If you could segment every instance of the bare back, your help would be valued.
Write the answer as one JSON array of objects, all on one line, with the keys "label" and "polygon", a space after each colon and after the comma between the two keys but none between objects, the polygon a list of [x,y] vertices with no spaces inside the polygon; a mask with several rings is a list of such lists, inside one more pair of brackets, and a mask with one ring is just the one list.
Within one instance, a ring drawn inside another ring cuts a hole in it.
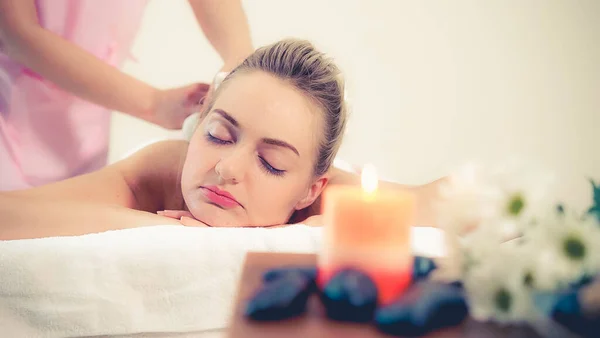
[{"label": "bare back", "polygon": [[0,214],[3,220],[0,230],[0,239],[32,238],[61,235],[74,235],[143,226],[163,224],[178,224],[177,220],[156,215],[156,211],[168,209],[181,210],[185,209],[180,187],[180,177],[187,150],[187,141],[163,141],[151,145],[123,160],[92,173],[37,188],[0,194],[1,205]]}]

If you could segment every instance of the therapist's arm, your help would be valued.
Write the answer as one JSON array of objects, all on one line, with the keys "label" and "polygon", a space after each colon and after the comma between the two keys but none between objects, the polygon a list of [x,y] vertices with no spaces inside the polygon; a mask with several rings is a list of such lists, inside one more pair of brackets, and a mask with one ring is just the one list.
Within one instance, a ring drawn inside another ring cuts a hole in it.
[{"label": "therapist's arm", "polygon": [[230,71],[234,68],[253,52],[253,48],[248,21],[240,0],[188,0],[196,18],[205,36],[220,56],[224,63],[222,71]]},{"label": "therapist's arm", "polygon": [[[132,115],[167,128],[179,128],[189,113],[177,111],[177,104],[167,104],[166,101],[180,100],[193,93],[203,96],[208,91],[208,86],[198,88],[191,86],[180,88],[175,92],[168,92],[159,90],[122,72],[116,68],[102,61],[78,46],[43,28],[38,23],[35,0],[0,0],[0,44],[9,57],[54,83],[61,88],[81,98],[117,111]],[[172,115],[159,111],[166,109]],[[180,113],[186,116],[176,116]]]}]

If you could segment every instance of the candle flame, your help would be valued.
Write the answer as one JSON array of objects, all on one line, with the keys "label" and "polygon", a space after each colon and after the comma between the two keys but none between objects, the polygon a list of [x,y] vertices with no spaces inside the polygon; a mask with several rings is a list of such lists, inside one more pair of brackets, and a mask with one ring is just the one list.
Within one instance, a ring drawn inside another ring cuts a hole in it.
[{"label": "candle flame", "polygon": [[377,188],[378,182],[377,173],[375,168],[372,164],[369,164],[365,165],[362,171],[361,180],[362,186],[365,191],[369,193],[370,193],[374,192]]}]

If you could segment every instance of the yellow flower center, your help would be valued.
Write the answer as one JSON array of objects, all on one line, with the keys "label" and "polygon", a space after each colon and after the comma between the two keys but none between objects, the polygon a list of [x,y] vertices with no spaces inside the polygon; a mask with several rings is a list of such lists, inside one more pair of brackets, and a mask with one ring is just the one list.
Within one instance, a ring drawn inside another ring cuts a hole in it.
[{"label": "yellow flower center", "polygon": [[564,251],[569,259],[573,260],[577,260],[575,261],[581,260],[585,257],[586,253],[586,248],[582,241],[578,237],[570,236],[565,239],[563,246]]},{"label": "yellow flower center", "polygon": [[512,304],[512,296],[510,292],[504,288],[500,288],[496,293],[494,300],[497,309],[498,309],[503,312],[509,312],[511,308]]},{"label": "yellow flower center", "polygon": [[509,201],[507,210],[509,214],[514,216],[518,216],[525,206],[525,201],[521,194],[514,194]]}]

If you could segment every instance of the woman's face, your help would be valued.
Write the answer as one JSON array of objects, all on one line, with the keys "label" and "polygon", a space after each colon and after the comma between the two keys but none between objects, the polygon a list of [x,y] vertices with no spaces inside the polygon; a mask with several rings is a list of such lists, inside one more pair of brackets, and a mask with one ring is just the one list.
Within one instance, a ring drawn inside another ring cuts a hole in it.
[{"label": "woman's face", "polygon": [[211,226],[266,226],[286,223],[293,212],[309,206],[318,196],[328,180],[324,177],[315,178],[313,172],[322,125],[321,112],[311,101],[289,84],[265,72],[254,71],[246,73],[238,73],[223,86],[213,106],[196,130],[190,142],[182,175],[182,192],[187,207],[194,217]]}]

